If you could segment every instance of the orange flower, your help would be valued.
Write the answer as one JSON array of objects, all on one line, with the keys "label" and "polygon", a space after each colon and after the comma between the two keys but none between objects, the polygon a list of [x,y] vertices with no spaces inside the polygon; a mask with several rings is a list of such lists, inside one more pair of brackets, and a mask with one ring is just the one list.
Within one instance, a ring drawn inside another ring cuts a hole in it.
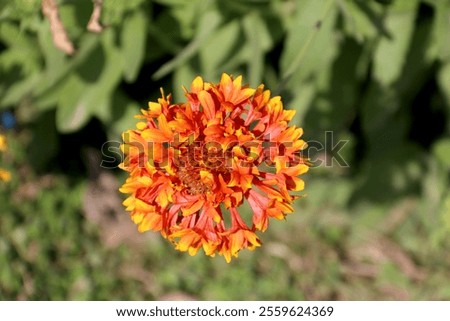
[{"label": "orange flower", "polygon": [[11,179],[11,173],[8,171],[4,169],[0,168],[0,181],[9,182]]},{"label": "orange flower", "polygon": [[[0,181],[9,182],[11,179],[11,173],[8,171],[2,168],[0,168]],[[6,152],[7,148],[7,145],[6,138],[4,135],[0,134],[0,152]]]},{"label": "orange flower", "polygon": [[0,134],[0,152],[5,152],[7,150],[7,146],[6,137],[4,135]]},{"label": "orange flower", "polygon": [[[303,190],[304,184],[299,176],[307,171],[308,167],[300,152],[307,144],[300,139],[303,129],[287,125],[296,112],[284,109],[280,97],[270,97],[270,92],[261,85],[255,89],[242,85],[242,77],[233,78],[224,73],[219,84],[206,83],[198,76],[191,85],[191,91],[186,91],[187,102],[182,104],[172,104],[171,95],[165,96],[161,89],[162,97],[157,102],[150,102],[148,110],[143,111],[136,129],[127,131],[123,134],[124,143],[122,149],[126,157],[120,167],[130,173],[120,191],[131,195],[123,202],[141,233],[150,230],[159,231],[174,244],[176,249],[195,255],[201,247],[206,255],[213,256],[217,253],[230,262],[232,257],[237,257],[240,250],[246,248],[252,250],[262,244],[255,232],[267,230],[270,218],[284,219],[287,214],[293,212],[292,202],[300,196],[289,193]],[[240,216],[238,209],[246,200],[254,213],[248,218]]]}]

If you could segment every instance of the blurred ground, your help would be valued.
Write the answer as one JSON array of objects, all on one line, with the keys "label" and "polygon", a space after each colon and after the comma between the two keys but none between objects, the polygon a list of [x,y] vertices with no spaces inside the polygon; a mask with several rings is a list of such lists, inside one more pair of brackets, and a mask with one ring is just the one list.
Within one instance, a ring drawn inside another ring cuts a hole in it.
[{"label": "blurred ground", "polygon": [[[421,199],[412,197],[400,199],[389,206],[359,205],[353,208],[346,208],[342,193],[344,181],[315,178],[312,171],[308,180],[308,197],[297,203],[297,212],[289,216],[286,222],[272,222],[267,233],[262,234],[263,246],[253,252],[243,251],[239,258],[228,265],[221,257],[208,258],[200,253],[194,257],[174,251],[171,246],[156,233],[139,234],[120,204],[121,197],[117,192],[118,181],[112,173],[106,171],[87,183],[77,180],[72,181],[60,176],[48,175],[30,180],[18,189],[21,193],[9,200],[3,192],[0,201],[2,213],[14,214],[1,217],[1,245],[0,294],[2,299],[137,300],[141,299],[162,300],[192,299],[209,300],[361,300],[448,300],[450,295],[450,287],[446,286],[450,262],[443,247],[432,242],[435,223],[430,223],[433,217],[422,212]],[[341,191],[341,196],[336,196],[336,191]]]}]

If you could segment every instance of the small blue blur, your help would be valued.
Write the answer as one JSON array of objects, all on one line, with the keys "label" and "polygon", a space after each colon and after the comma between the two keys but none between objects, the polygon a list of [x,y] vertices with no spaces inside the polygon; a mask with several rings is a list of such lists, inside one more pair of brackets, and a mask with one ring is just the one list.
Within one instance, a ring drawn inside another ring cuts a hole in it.
[{"label": "small blue blur", "polygon": [[11,129],[15,127],[16,125],[16,118],[12,112],[8,111],[5,111],[0,114],[0,122],[3,128],[4,127],[6,129]]}]

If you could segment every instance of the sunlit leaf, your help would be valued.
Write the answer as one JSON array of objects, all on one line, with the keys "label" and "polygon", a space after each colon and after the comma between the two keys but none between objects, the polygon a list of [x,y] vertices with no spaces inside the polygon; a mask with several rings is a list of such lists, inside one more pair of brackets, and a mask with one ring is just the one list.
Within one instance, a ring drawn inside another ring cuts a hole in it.
[{"label": "sunlit leaf", "polygon": [[112,97],[112,106],[111,110],[112,118],[112,125],[108,132],[109,138],[115,140],[115,141],[119,140],[122,133],[127,130],[135,127],[136,123],[134,116],[138,114],[140,109],[139,105],[133,101],[129,99],[119,92],[120,93],[115,93]]},{"label": "sunlit leaf", "polygon": [[184,64],[175,69],[173,76],[173,89],[174,101],[182,101],[185,97],[185,93],[182,86],[190,90],[191,82],[197,75],[196,71],[188,64]]},{"label": "sunlit leaf", "polygon": [[450,169],[450,138],[446,138],[448,139],[442,139],[434,143],[433,148],[433,152],[437,159],[448,169]]},{"label": "sunlit leaf", "polygon": [[442,203],[441,210],[440,208],[440,213],[443,224],[442,228],[444,233],[444,238],[450,231],[450,193],[448,193]]},{"label": "sunlit leaf", "polygon": [[272,45],[272,40],[264,20],[260,16],[255,13],[251,13],[243,19],[243,25],[247,40],[252,54],[248,58],[248,70],[249,78],[248,80],[251,86],[258,86],[262,80],[264,68],[264,59],[265,53],[269,50]]},{"label": "sunlit leaf", "polygon": [[374,3],[369,1],[359,2],[352,0],[345,0],[339,2],[341,10],[343,14],[345,25],[345,31],[356,38],[360,42],[366,41],[373,38],[379,34],[379,32],[384,30],[381,8],[377,8]]},{"label": "sunlit leaf", "polygon": [[336,38],[334,34],[334,23],[337,16],[337,9],[334,1],[315,1],[310,0],[300,2],[297,11],[295,21],[292,26],[286,39],[285,48],[282,55],[280,64],[283,81],[292,76],[298,81],[306,79],[316,72],[323,69],[331,60],[336,53]]},{"label": "sunlit leaf", "polygon": [[67,132],[76,130],[83,126],[91,116],[95,115],[106,123],[110,118],[110,102],[111,96],[119,81],[122,73],[122,57],[119,49],[115,46],[113,37],[114,37],[113,31],[109,30],[102,34],[102,46],[95,49],[87,60],[79,66],[76,73],[74,73],[61,91],[62,91],[57,110],[57,126],[60,131]]},{"label": "sunlit leaf", "polygon": [[181,64],[185,62],[191,58],[197,53],[199,49],[209,38],[213,34],[215,30],[219,25],[221,21],[221,17],[218,13],[214,11],[210,11],[201,17],[198,27],[198,32],[192,42],[188,45],[174,58],[160,67],[154,74],[153,77],[155,79],[159,79],[163,77],[169,73],[175,68]]},{"label": "sunlit leaf", "polygon": [[179,26],[178,32],[180,37],[185,40],[190,40],[196,37],[203,30],[199,30],[199,24],[204,16],[206,14],[211,11],[219,12],[214,1],[194,0],[188,1],[182,1],[172,6],[170,12],[177,22]]},{"label": "sunlit leaf", "polygon": [[87,122],[91,115],[87,105],[82,101],[80,99],[86,91],[87,86],[77,74],[75,74],[70,77],[61,90],[61,95],[59,96],[58,105],[56,116],[56,123],[57,127],[60,132],[71,132],[77,130]]},{"label": "sunlit leaf", "polygon": [[450,62],[449,62],[442,66],[438,72],[438,82],[441,90],[445,97],[447,101],[447,105],[450,109]]},{"label": "sunlit leaf", "polygon": [[138,12],[133,15],[126,18],[121,33],[122,51],[124,63],[124,76],[126,81],[131,82],[135,80],[142,64],[146,48],[146,36],[147,18],[144,13]]},{"label": "sunlit leaf", "polygon": [[401,74],[412,37],[418,4],[418,0],[401,0],[394,3],[389,9],[385,23],[389,33],[389,37],[382,37],[374,54],[374,77],[384,85],[388,86],[395,82]]},{"label": "sunlit leaf", "polygon": [[450,61],[450,41],[449,37],[450,23],[450,1],[446,0],[435,0],[435,15],[434,24],[435,22],[434,31],[434,38],[437,50],[438,55],[440,59],[446,61]]},{"label": "sunlit leaf", "polygon": [[206,78],[211,78],[221,74],[223,71],[223,66],[228,60],[232,59],[233,55],[236,54],[236,47],[239,46],[238,40],[240,35],[239,21],[235,19],[217,29],[213,36],[199,49],[199,54],[203,75]]},{"label": "sunlit leaf", "polygon": [[138,11],[142,10],[139,8],[146,0],[129,0],[125,1],[121,0],[110,0],[106,1],[103,1],[102,23],[106,25],[115,25],[117,24],[122,25],[124,17],[128,11]]},{"label": "sunlit leaf", "polygon": [[36,73],[20,82],[16,82],[9,87],[5,95],[0,98],[0,109],[1,105],[10,106],[17,103],[25,96],[31,93],[40,80],[43,75]]},{"label": "sunlit leaf", "polygon": [[52,74],[48,77],[44,77],[35,89],[33,93],[37,96],[45,95],[47,96],[52,94],[51,92],[55,86],[57,87],[62,80],[71,72],[88,59],[93,51],[98,47],[100,38],[96,35],[90,34],[86,34],[80,41],[79,48],[75,56],[69,60],[60,68],[55,68]]},{"label": "sunlit leaf", "polygon": [[43,22],[39,27],[38,34],[38,38],[39,44],[43,54],[45,61],[45,68],[46,80],[50,83],[54,83],[56,80],[63,72],[69,70],[65,66],[67,62],[64,52],[60,50],[54,45],[51,33],[48,32],[49,27],[49,23]]}]

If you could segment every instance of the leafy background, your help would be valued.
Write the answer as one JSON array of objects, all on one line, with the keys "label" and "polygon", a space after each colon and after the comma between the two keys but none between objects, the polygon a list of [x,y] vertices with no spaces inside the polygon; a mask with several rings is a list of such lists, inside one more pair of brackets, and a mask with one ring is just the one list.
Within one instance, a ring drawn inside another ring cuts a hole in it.
[{"label": "leafy background", "polygon": [[[39,0],[8,0],[0,3],[0,91],[1,133],[7,137],[8,150],[0,156],[0,166],[12,172],[11,182],[0,182],[0,299],[69,300],[155,300],[191,299],[210,300],[370,300],[450,300],[450,244],[449,240],[450,224],[450,2],[446,0],[151,0],[104,0],[101,22],[105,29],[97,34],[86,29],[93,7],[89,0],[58,0],[61,19],[76,50],[72,57],[62,53],[53,43],[48,20],[42,14]],[[350,166],[342,167],[334,161],[330,149],[310,152],[317,165],[306,177],[308,197],[296,202],[296,213],[288,217],[287,222],[272,222],[268,232],[262,234],[263,247],[253,252],[245,251],[229,265],[221,257],[209,258],[199,253],[195,258],[175,251],[155,233],[139,234],[121,205],[123,197],[116,191],[126,176],[118,170],[100,168],[101,161],[112,160],[103,143],[120,140],[121,132],[135,125],[134,115],[150,101],[158,99],[160,86],[173,94],[176,102],[184,99],[181,85],[188,86],[196,74],[215,82],[222,72],[242,74],[251,87],[263,83],[275,94],[281,94],[287,108],[298,110],[294,122],[305,129],[305,139],[331,147],[340,140],[348,141],[339,153]],[[326,132],[333,131],[333,142],[325,142]]]}]

